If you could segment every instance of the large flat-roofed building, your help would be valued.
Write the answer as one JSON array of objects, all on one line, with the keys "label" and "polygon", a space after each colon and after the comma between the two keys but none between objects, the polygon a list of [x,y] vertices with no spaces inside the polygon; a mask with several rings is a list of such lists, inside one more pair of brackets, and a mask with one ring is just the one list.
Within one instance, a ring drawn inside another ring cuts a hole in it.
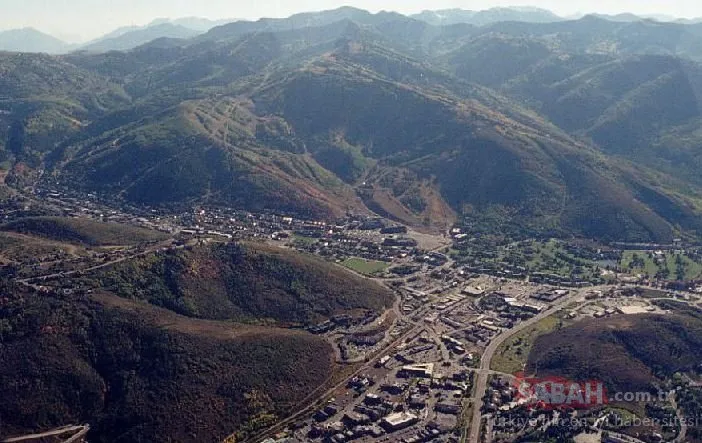
[{"label": "large flat-roofed building", "polygon": [[468,286],[464,288],[463,288],[461,292],[465,295],[476,297],[481,296],[485,293],[485,290],[478,286],[479,287],[472,286]]},{"label": "large flat-roofed building", "polygon": [[432,378],[434,371],[434,363],[428,363],[426,364],[415,364],[411,365],[403,366],[398,373],[398,376],[408,378]]},{"label": "large flat-roofed building", "polygon": [[386,417],[381,421],[381,425],[386,431],[390,432],[394,432],[411,426],[419,422],[419,416],[410,413],[403,412],[399,413],[392,414]]}]

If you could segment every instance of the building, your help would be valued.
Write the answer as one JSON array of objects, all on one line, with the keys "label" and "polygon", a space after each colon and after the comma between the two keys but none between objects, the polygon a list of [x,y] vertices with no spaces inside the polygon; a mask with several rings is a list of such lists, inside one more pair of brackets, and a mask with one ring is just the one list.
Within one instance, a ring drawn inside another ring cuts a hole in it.
[{"label": "building", "polygon": [[431,379],[433,377],[434,369],[434,363],[429,363],[427,364],[419,364],[409,365],[402,367],[398,373],[398,376],[408,378],[427,378]]},{"label": "building", "polygon": [[381,386],[381,391],[390,393],[390,394],[394,395],[398,395],[402,393],[407,389],[407,385],[401,385],[396,383],[394,384],[385,384]]},{"label": "building", "polygon": [[376,367],[384,367],[391,359],[391,357],[389,356],[384,356],[377,362]]},{"label": "building", "polygon": [[381,229],[380,233],[383,234],[406,234],[408,231],[407,227],[403,226],[389,226],[391,227],[386,227]]},{"label": "building", "polygon": [[356,412],[351,412],[343,415],[342,421],[343,423],[354,426],[357,425],[363,425],[369,423],[370,419],[366,415],[360,414]]},{"label": "building", "polygon": [[376,405],[381,404],[382,400],[378,395],[374,394],[370,393],[372,394],[367,394],[363,402],[367,405]]},{"label": "building", "polygon": [[462,294],[475,297],[481,296],[486,292],[480,287],[467,286],[462,290]]},{"label": "building", "polygon": [[438,412],[446,414],[457,415],[461,412],[461,405],[457,403],[440,402],[436,404],[435,409]]},{"label": "building", "polygon": [[388,432],[393,432],[408,428],[419,422],[419,418],[417,415],[409,413],[402,412],[389,415],[381,421],[381,426]]},{"label": "building", "polygon": [[537,314],[543,311],[542,307],[526,303],[519,302],[519,301],[513,298],[505,298],[505,300],[509,306],[518,309],[532,313]]},{"label": "building", "polygon": [[422,409],[426,407],[427,403],[426,398],[423,396],[418,394],[414,394],[410,396],[409,401],[409,406],[414,409]]}]

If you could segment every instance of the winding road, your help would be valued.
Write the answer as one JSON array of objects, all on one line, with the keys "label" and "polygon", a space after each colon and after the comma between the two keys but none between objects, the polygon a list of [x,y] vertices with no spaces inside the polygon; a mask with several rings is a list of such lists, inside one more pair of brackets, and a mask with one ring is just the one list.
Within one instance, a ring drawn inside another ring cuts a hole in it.
[{"label": "winding road", "polygon": [[564,297],[547,310],[521,323],[515,327],[504,332],[493,339],[485,350],[481,359],[481,363],[480,368],[476,371],[477,378],[473,395],[471,400],[472,408],[472,418],[467,425],[470,427],[465,441],[471,443],[478,443],[480,440],[480,431],[482,415],[482,400],[486,392],[489,375],[496,373],[490,370],[491,362],[495,353],[502,344],[508,339],[561,310],[581,296],[579,291],[571,295]]},{"label": "winding road", "polygon": [[59,428],[42,433],[33,434],[17,437],[4,439],[0,443],[8,443],[25,442],[35,440],[41,440],[50,437],[58,437],[66,434],[75,433],[61,442],[63,443],[77,443],[83,441],[90,429],[90,425],[74,425]]},{"label": "winding road", "polygon": [[157,244],[137,253],[116,259],[86,268],[69,271],[60,272],[47,275],[36,276],[32,277],[13,280],[17,283],[37,289],[39,289],[39,284],[30,282],[43,282],[57,278],[61,278],[72,277],[80,273],[86,273],[108,267],[140,257],[143,257],[163,249],[165,248],[171,250],[182,249],[186,246],[170,246],[170,240]]}]

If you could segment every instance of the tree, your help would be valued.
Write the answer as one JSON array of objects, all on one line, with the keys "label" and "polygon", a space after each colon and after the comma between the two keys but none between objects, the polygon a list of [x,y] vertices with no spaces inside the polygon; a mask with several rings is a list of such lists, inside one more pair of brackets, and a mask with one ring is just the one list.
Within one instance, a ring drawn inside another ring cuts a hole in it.
[{"label": "tree", "polygon": [[23,151],[26,136],[24,124],[21,120],[17,120],[12,123],[10,127],[6,145],[7,149],[14,155],[20,155]]}]

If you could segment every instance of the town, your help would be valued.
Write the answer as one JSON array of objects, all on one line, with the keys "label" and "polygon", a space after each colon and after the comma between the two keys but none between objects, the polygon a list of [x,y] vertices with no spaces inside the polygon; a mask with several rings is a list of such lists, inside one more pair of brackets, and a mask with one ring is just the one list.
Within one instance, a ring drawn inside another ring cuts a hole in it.
[{"label": "town", "polygon": [[[669,245],[636,245],[637,254],[626,252],[634,245],[591,245],[550,240],[528,240],[490,244],[488,239],[474,238],[465,226],[455,226],[445,233],[423,233],[373,215],[350,215],[334,221],[311,220],[287,214],[257,213],[218,207],[200,207],[174,211],[114,206],[94,196],[39,188],[31,198],[20,200],[0,212],[5,222],[30,216],[51,215],[120,223],[147,228],[164,234],[163,238],[128,247],[94,250],[83,256],[66,257],[64,252],[29,257],[22,263],[2,266],[2,272],[42,291],[59,290],[65,294],[89,290],[80,280],[69,278],[102,266],[155,251],[188,247],[207,242],[259,241],[317,256],[390,287],[398,297],[392,309],[381,315],[368,314],[362,317],[337,316],[323,323],[307,326],[310,333],[324,337],[333,345],[337,364],[351,367],[354,374],[272,429],[263,430],[251,441],[280,442],[414,442],[511,441],[505,437],[525,434],[530,427],[544,429],[557,422],[552,415],[530,412],[515,398],[514,373],[522,368],[529,349],[507,352],[504,345],[550,318],[562,322],[581,319],[666,311],[654,302],[669,299],[700,306],[701,279],[693,278],[683,283],[638,271],[642,261],[665,262],[670,253],[686,258],[676,262],[687,273],[700,256],[700,247],[679,242]],[[584,434],[602,433],[601,415],[579,430]],[[514,418],[530,416],[529,426],[513,429]]]}]

